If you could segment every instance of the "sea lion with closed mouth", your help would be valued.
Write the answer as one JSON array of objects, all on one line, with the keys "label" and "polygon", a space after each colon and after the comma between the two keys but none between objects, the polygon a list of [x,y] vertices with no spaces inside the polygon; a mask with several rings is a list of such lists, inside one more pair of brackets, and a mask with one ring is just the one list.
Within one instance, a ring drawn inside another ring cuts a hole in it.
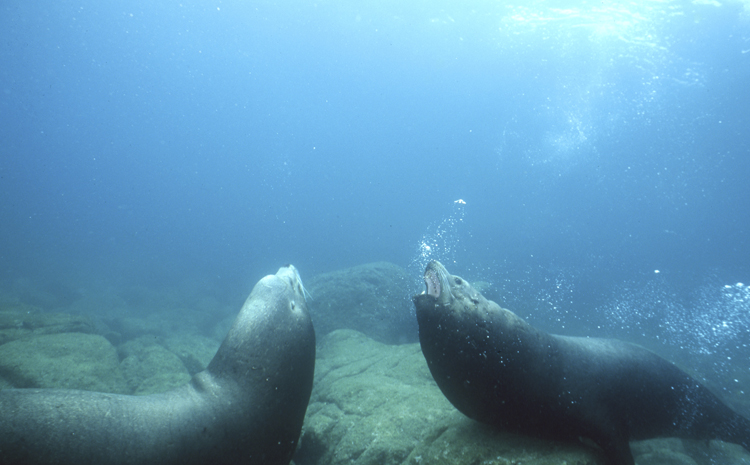
[{"label": "sea lion with closed mouth", "polygon": [[678,437],[698,439],[716,439],[739,444],[750,451],[750,421],[733,411],[697,381],[671,363],[642,347],[617,340],[558,336],[535,329],[513,313],[486,299],[462,278],[450,275],[442,264],[433,260],[427,265],[424,276],[427,291],[413,297],[418,320],[420,344],[430,370],[441,391],[457,409],[472,419],[519,433],[552,439],[569,440],[589,439],[601,448],[609,465],[634,465],[628,441],[660,437]]},{"label": "sea lion with closed mouth", "polygon": [[205,371],[196,374],[188,384],[168,392],[146,396],[134,396],[72,390],[40,389],[12,389],[0,391],[0,464],[133,464],[289,464],[296,447],[312,388],[315,354],[315,337],[298,271],[289,265],[257,283],[216,354]]}]

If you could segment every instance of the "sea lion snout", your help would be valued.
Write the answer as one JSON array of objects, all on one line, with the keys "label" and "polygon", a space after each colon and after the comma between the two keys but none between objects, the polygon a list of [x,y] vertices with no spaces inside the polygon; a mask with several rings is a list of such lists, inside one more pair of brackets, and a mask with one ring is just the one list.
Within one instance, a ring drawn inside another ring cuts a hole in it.
[{"label": "sea lion snout", "polygon": [[275,276],[270,276],[267,278],[279,278],[289,286],[293,292],[294,296],[292,303],[296,300],[307,302],[308,298],[313,298],[312,297],[303,285],[299,272],[293,265],[289,264],[280,268]]}]

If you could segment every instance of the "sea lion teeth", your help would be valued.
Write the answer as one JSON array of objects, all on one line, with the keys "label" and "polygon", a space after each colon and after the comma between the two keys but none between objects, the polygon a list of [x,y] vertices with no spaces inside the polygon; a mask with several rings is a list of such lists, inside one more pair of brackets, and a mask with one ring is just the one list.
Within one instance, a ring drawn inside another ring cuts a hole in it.
[{"label": "sea lion teeth", "polygon": [[431,270],[427,270],[424,275],[424,279],[426,286],[426,290],[427,294],[439,299],[441,291],[440,283],[438,279],[436,274]]}]

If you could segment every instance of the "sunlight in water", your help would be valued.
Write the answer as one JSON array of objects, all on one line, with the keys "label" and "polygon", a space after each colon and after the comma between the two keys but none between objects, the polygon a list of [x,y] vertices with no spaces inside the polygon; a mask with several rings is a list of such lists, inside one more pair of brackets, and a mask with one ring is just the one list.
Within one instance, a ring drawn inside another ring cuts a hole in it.
[{"label": "sunlight in water", "polygon": [[542,29],[550,25],[562,24],[570,28],[578,28],[590,31],[591,36],[596,38],[615,37],[622,40],[641,40],[639,28],[647,26],[650,21],[648,12],[652,7],[651,2],[636,3],[632,2],[624,3],[610,3],[606,8],[596,4],[587,6],[568,8],[557,8],[545,7],[545,3],[529,6],[523,5],[513,6],[511,14],[506,17],[505,22],[506,27],[514,29],[518,32],[518,28],[524,28],[532,30]]}]

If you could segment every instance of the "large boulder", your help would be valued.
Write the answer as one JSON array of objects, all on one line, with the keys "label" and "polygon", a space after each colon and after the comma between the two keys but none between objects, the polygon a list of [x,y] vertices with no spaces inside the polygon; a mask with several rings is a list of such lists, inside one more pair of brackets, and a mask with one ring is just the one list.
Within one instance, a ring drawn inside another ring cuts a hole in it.
[{"label": "large boulder", "polygon": [[[604,464],[603,456],[597,449],[576,443],[547,441],[497,430],[469,419],[457,411],[444,397],[432,378],[418,344],[410,344],[395,346],[378,343],[355,331],[339,329],[322,338],[317,352],[315,382],[310,404],[308,408],[299,449],[294,461],[297,465],[338,464],[374,465],[409,464],[502,464],[549,465],[565,463],[583,465]],[[646,464],[667,463],[685,465],[707,465],[711,463],[738,463],[750,459],[750,455],[739,446],[715,441],[688,441],[673,438],[632,443],[636,462]]]},{"label": "large boulder", "polygon": [[146,335],[151,335],[164,338],[170,337],[175,334],[195,334],[208,333],[216,322],[213,315],[203,313],[197,310],[185,308],[165,308],[163,309],[155,309],[148,313],[140,315],[130,315],[124,312],[118,315],[113,315],[104,320],[110,330],[121,335],[122,340],[126,341]]},{"label": "large boulder", "polygon": [[118,349],[122,361],[121,365],[122,371],[129,386],[134,394],[141,395],[163,392],[180,386],[191,380],[188,370],[178,356],[161,345],[161,340],[153,336],[142,336],[122,344]]},{"label": "large boulder", "polygon": [[94,333],[96,328],[92,320],[87,316],[53,312],[44,312],[37,307],[21,303],[0,305],[0,344],[28,337],[42,335],[74,332],[83,333]]},{"label": "large boulder", "polygon": [[19,388],[54,388],[77,389],[117,393],[130,393],[120,368],[120,364],[116,349],[103,337],[98,335],[75,333],[63,333],[31,336],[0,345],[0,378],[5,379],[3,385]]},{"label": "large boulder", "polygon": [[392,344],[412,342],[418,340],[416,319],[410,297],[410,282],[407,272],[402,268],[389,262],[377,262],[315,276],[306,285],[312,296],[312,300],[308,302],[316,333],[319,337],[338,329],[354,329],[378,341]]},{"label": "large boulder", "polygon": [[174,336],[166,339],[163,344],[165,348],[176,355],[180,359],[191,375],[195,374],[206,369],[220,347],[220,343],[209,337],[197,335],[182,334],[184,335]]}]

